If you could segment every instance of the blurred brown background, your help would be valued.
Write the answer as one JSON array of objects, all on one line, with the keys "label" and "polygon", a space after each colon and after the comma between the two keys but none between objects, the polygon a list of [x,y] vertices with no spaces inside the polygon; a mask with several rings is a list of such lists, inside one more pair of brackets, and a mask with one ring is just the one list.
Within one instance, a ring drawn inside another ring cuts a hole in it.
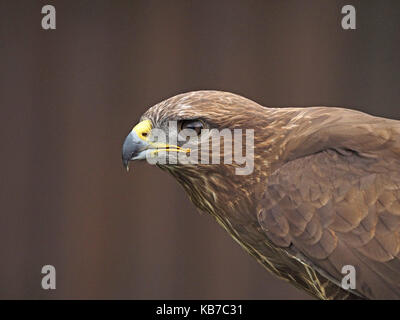
[{"label": "blurred brown background", "polygon": [[[238,93],[268,106],[298,106],[321,105],[352,107],[377,115],[400,119],[400,1],[243,1],[53,1],[0,1],[0,104],[1,108],[0,257],[0,298],[46,299],[61,298],[161,299],[190,298],[296,299],[309,297],[293,287],[271,276],[239,247],[209,216],[198,213],[175,181],[165,173],[144,163],[134,165],[133,172],[126,173],[121,164],[121,146],[125,136],[148,107],[176,93],[201,89],[218,89]],[[350,3],[357,8],[357,31],[344,31],[341,27],[341,7]],[[41,7],[46,4],[55,5],[57,12],[57,29],[49,32],[41,29]],[[41,267],[46,264],[55,265],[57,272],[57,289],[51,292],[41,289]]]}]

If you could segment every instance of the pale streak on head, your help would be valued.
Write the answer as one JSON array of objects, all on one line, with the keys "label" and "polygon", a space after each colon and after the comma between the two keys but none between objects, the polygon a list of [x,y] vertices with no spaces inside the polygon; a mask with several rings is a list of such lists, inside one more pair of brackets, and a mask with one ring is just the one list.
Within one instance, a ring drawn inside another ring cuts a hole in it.
[{"label": "pale streak on head", "polygon": [[179,110],[177,114],[178,116],[182,117],[186,117],[188,113],[188,111],[192,109],[193,107],[191,105],[187,104],[179,104],[178,106],[178,110]]},{"label": "pale streak on head", "polygon": [[193,107],[191,105],[187,105],[183,104],[185,105],[179,105],[179,108],[183,110],[190,109]]}]

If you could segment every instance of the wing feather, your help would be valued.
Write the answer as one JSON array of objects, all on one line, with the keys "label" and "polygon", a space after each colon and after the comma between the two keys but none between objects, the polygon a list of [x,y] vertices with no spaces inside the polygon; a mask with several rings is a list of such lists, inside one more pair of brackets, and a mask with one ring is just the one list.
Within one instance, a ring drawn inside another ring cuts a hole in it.
[{"label": "wing feather", "polygon": [[[368,129],[368,137],[375,137],[375,141],[366,141],[364,135],[362,145],[367,146],[369,150],[358,150],[354,147],[343,152],[344,141],[337,150],[331,146],[308,155],[293,158],[277,169],[269,177],[264,196],[260,203],[258,218],[262,229],[271,241],[297,256],[304,257],[304,261],[311,264],[336,285],[340,285],[343,275],[341,271],[344,265],[353,265],[357,272],[356,293],[369,298],[400,298],[400,158],[397,152],[400,150],[394,142],[394,133],[389,129],[389,133],[379,130],[375,133]],[[390,151],[378,144],[383,144],[392,146]],[[344,133],[351,136],[352,131],[348,129]],[[352,137],[352,144],[355,145],[356,137]],[[325,143],[333,141],[323,139]]]}]

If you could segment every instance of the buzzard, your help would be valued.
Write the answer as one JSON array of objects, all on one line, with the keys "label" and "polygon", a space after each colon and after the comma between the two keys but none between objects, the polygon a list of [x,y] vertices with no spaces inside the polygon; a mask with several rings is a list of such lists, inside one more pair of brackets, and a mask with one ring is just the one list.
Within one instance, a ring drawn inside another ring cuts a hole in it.
[{"label": "buzzard", "polygon": [[[122,152],[123,163],[127,166],[129,161],[155,157],[162,151],[171,155],[190,154],[190,149],[183,146],[184,142],[162,143],[151,136],[154,130],[171,133],[167,123],[175,120],[178,135],[181,130],[190,129],[201,137],[206,129],[253,130],[252,159],[255,163],[250,174],[237,174],[238,163],[202,163],[182,162],[178,159],[156,163],[159,167],[170,172],[183,187],[193,203],[201,210],[207,212],[250,254],[269,271],[320,299],[399,299],[400,292],[400,121],[376,117],[354,110],[330,107],[282,108],[268,108],[235,94],[217,91],[195,91],[174,96],[150,108],[125,139]],[[354,270],[354,285],[344,286],[345,270]]]}]

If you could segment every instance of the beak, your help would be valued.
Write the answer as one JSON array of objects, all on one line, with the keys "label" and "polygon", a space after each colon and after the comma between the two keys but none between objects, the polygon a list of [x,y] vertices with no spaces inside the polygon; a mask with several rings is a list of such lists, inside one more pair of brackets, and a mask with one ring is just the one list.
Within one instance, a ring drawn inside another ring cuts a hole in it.
[{"label": "beak", "polygon": [[157,155],[160,151],[173,152],[180,152],[189,153],[191,149],[183,149],[176,145],[171,145],[163,143],[152,143],[149,139],[151,132],[152,126],[150,120],[144,120],[135,126],[126,138],[123,144],[122,151],[122,159],[124,167],[129,171],[129,161],[146,159],[149,151],[151,153],[148,155],[152,157]]},{"label": "beak", "polygon": [[125,140],[123,144],[122,151],[122,158],[123,164],[127,171],[129,170],[129,161],[133,160],[142,159],[146,158],[146,150],[148,149],[149,145],[147,142],[139,138],[136,132],[133,129],[128,135]]}]

